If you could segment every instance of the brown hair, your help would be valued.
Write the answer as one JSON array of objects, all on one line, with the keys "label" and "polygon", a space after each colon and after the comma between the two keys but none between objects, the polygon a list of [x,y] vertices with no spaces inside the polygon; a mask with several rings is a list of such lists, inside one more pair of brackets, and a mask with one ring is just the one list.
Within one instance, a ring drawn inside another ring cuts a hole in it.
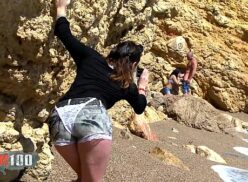
[{"label": "brown hair", "polygon": [[143,47],[142,45],[138,45],[131,41],[127,41],[120,43],[113,49],[111,51],[107,57],[107,62],[113,65],[114,67],[113,73],[110,77],[111,80],[120,83],[121,87],[123,88],[127,88],[133,81],[133,71],[132,66],[135,62],[139,63],[141,55],[143,51]]}]

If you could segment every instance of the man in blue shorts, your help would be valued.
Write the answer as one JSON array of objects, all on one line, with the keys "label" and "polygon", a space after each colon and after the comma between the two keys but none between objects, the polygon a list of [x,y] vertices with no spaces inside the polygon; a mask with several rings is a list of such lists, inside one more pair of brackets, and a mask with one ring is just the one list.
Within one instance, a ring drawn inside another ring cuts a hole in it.
[{"label": "man in blue shorts", "polygon": [[187,55],[188,62],[185,73],[183,80],[182,87],[184,95],[188,95],[190,92],[190,83],[191,83],[194,76],[196,72],[197,66],[197,61],[195,57],[194,56],[192,51],[190,51]]}]

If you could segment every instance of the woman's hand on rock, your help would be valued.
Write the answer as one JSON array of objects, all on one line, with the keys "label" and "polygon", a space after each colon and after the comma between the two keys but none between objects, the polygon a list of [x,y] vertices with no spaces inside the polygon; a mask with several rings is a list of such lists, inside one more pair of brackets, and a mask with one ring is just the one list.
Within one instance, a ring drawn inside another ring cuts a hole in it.
[{"label": "woman's hand on rock", "polygon": [[70,4],[70,0],[56,0],[57,14],[57,18],[61,17],[62,16],[66,16],[66,7]]},{"label": "woman's hand on rock", "polygon": [[65,8],[70,4],[70,0],[56,0],[56,7],[59,8]]}]

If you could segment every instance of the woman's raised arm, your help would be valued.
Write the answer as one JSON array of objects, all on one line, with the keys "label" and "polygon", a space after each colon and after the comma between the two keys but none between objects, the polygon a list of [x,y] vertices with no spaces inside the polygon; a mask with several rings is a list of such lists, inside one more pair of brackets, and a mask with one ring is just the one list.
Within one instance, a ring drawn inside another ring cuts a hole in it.
[{"label": "woman's raised arm", "polygon": [[70,53],[73,58],[76,62],[81,61],[85,58],[88,57],[98,55],[100,54],[98,52],[82,43],[73,36],[70,29],[70,25],[67,19],[66,18],[66,9],[70,2],[70,0],[58,0],[56,1],[57,15],[57,20],[55,26],[55,30],[54,32],[56,36],[60,39]]}]

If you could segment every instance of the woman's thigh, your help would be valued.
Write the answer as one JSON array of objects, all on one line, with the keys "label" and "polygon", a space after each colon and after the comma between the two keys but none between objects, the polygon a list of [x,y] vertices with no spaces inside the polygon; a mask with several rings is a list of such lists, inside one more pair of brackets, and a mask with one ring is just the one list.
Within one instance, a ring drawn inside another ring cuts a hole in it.
[{"label": "woman's thigh", "polygon": [[59,153],[72,168],[78,175],[79,179],[81,175],[79,174],[81,173],[80,166],[80,158],[78,153],[77,144],[75,143],[73,144],[66,145],[62,146],[56,145],[55,146],[56,149]]},{"label": "woman's thigh", "polygon": [[96,139],[91,141],[85,142],[79,142],[78,145],[78,152],[80,157],[81,167],[81,176],[82,180],[95,182],[96,180],[97,182],[101,181],[105,173],[107,166],[107,164],[110,158],[112,149],[112,140]]},{"label": "woman's thigh", "polygon": [[78,153],[77,147],[76,138],[71,135],[72,134],[68,132],[64,126],[64,125],[56,110],[54,109],[51,113],[51,114],[48,120],[49,124],[50,138],[56,149],[65,160],[72,168],[78,175],[80,178],[80,159]]}]

